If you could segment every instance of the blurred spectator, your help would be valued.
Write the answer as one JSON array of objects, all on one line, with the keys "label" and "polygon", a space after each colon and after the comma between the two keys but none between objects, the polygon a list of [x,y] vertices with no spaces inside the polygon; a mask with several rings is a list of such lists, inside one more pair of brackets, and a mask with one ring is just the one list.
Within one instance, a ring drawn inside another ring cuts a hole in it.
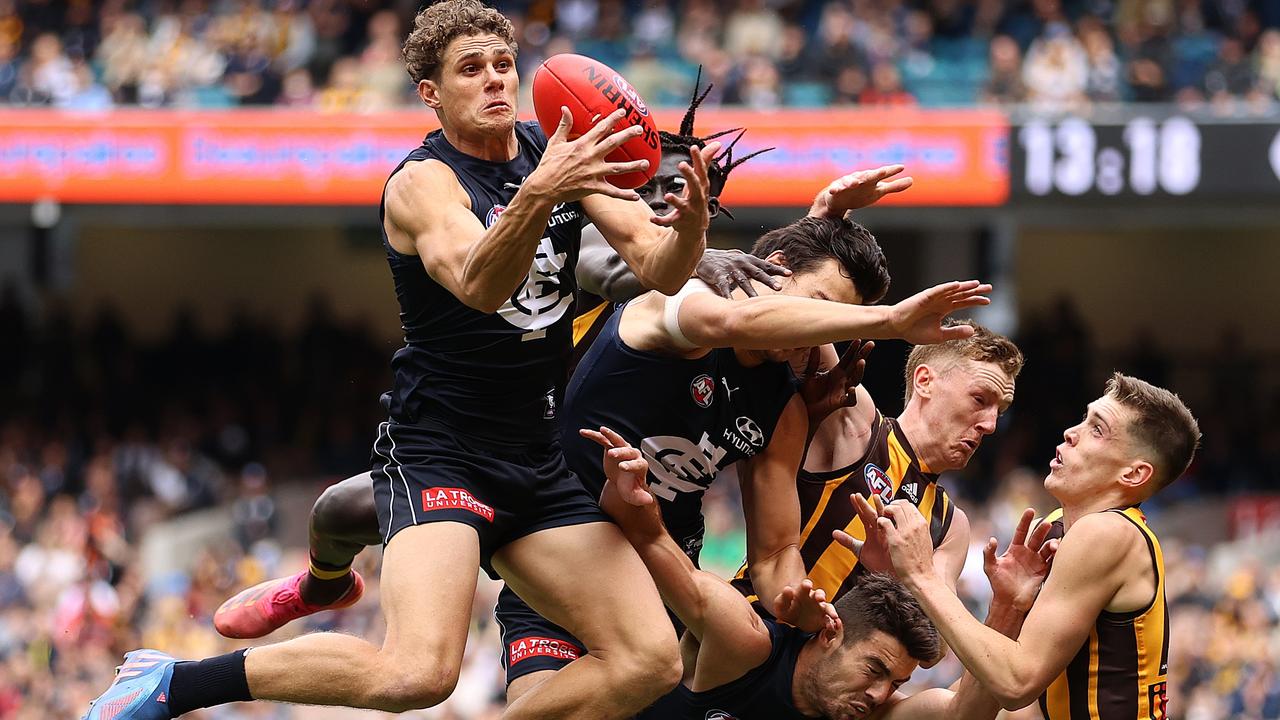
[{"label": "blurred spectator", "polygon": [[772,59],[776,58],[780,47],[778,41],[782,34],[783,24],[777,13],[762,0],[737,0],[736,7],[729,16],[725,26],[724,48],[736,57],[763,56]]},{"label": "blurred spectator", "polygon": [[1028,101],[1038,108],[1051,111],[1067,109],[1080,106],[1085,98],[1085,91],[1089,78],[1089,68],[1084,49],[1064,25],[1050,25],[1046,34],[1036,39],[1028,50],[1023,69],[1023,78],[1028,94]]},{"label": "blurred spectator", "polygon": [[[979,0],[857,0],[796,2],[689,0],[569,0],[555,3],[497,3],[511,18],[520,47],[520,70],[527,74],[550,54],[581,51],[624,71],[652,105],[680,105],[697,65],[719,86],[707,101],[758,107],[852,105],[864,94],[875,98],[876,75],[888,81],[889,71],[875,69],[886,63],[897,67],[902,92],[924,105],[1029,102],[1053,112],[1092,101],[1180,102],[1191,107],[1210,100],[1218,112],[1270,113],[1280,91],[1280,58],[1276,26],[1280,3],[1203,3],[1198,0],[1098,0],[1090,2]],[[0,102],[106,107],[103,86],[115,105],[222,107],[238,105],[307,106],[310,95],[324,109],[368,112],[417,104],[398,55],[417,4],[388,0],[352,4],[343,0],[271,0],[109,3],[0,0]],[[89,83],[74,62],[89,59],[98,83]],[[309,69],[312,92],[297,69]]]},{"label": "blurred spectator", "polygon": [[859,104],[870,106],[908,106],[917,104],[915,98],[902,87],[901,78],[897,69],[893,64],[886,62],[879,62],[873,67],[870,86],[864,89],[859,97]]},{"label": "blurred spectator", "polygon": [[1087,73],[1085,92],[1089,100],[1097,102],[1119,102],[1123,97],[1123,72],[1121,63],[1116,54],[1113,41],[1105,25],[1095,18],[1086,18],[1080,22],[1078,29],[1080,40],[1084,50],[1087,64]]},{"label": "blurred spectator", "polygon": [[1261,34],[1255,54],[1258,82],[1257,89],[1268,100],[1280,99],[1280,30],[1271,29]]},{"label": "blurred spectator", "polygon": [[1022,77],[1022,68],[1021,50],[1013,39],[1006,35],[998,35],[992,39],[989,48],[989,59],[990,75],[981,91],[981,97],[984,102],[1005,105],[1022,102],[1026,96],[1026,90]]}]

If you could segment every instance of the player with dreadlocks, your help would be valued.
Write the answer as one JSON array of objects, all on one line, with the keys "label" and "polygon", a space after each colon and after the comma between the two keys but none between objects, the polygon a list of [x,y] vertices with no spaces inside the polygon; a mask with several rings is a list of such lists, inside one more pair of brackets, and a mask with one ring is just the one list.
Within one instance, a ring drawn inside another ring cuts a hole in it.
[{"label": "player with dreadlocks", "polygon": [[[667,194],[678,196],[684,190],[685,180],[678,167],[680,163],[689,161],[691,149],[736,132],[737,136],[707,166],[709,215],[713,221],[722,212],[732,219],[732,213],[722,206],[719,198],[733,169],[755,156],[773,149],[765,148],[735,159],[732,150],[746,131],[741,128],[724,130],[704,138],[695,136],[693,128],[696,111],[711,89],[711,84],[699,95],[700,68],[690,105],[682,120],[678,134],[660,130],[662,156],[657,171],[651,179],[636,191],[658,216],[671,212]],[[578,314],[574,325],[575,367],[618,303],[629,300],[647,290],[599,232],[589,226],[584,228],[577,272],[579,286],[576,305]],[[695,271],[696,276],[725,298],[737,287],[752,296],[756,294],[750,281],[757,280],[777,290],[780,286],[777,278],[790,274],[789,269],[738,251],[708,248]]]}]

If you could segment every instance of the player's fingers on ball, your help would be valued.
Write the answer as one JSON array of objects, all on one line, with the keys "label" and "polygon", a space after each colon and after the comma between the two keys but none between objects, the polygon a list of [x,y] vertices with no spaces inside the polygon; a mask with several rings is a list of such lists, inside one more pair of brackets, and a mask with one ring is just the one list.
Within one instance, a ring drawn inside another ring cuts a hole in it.
[{"label": "player's fingers on ball", "polygon": [[649,166],[648,160],[643,159],[634,161],[607,163],[605,165],[605,175],[626,174],[636,172],[643,172],[647,170]]},{"label": "player's fingers on ball", "polygon": [[583,136],[590,137],[595,143],[611,132],[617,121],[621,120],[625,115],[625,110],[618,109],[613,112],[598,119],[594,126]]},{"label": "player's fingers on ball", "polygon": [[[1035,526],[1028,540],[1027,545],[1033,548],[1040,548],[1044,545],[1048,535],[1051,530],[1051,524],[1046,522],[1041,522]],[[1032,513],[1034,517],[1034,509]]]},{"label": "player's fingers on ball", "polygon": [[553,138],[561,140],[566,140],[573,123],[573,117],[569,107],[561,105],[561,110],[559,123],[553,134]]},{"label": "player's fingers on ball", "polygon": [[598,155],[606,155],[635,138],[642,134],[643,130],[640,126],[628,126],[601,139],[595,146],[595,150]]}]

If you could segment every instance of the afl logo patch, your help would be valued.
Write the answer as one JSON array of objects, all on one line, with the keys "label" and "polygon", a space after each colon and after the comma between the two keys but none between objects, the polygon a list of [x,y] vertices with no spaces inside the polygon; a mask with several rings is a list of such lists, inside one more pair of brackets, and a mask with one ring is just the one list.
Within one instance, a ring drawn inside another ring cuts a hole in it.
[{"label": "afl logo patch", "polygon": [[486,228],[493,226],[496,222],[502,213],[506,210],[506,206],[502,205],[494,205],[488,213],[486,219]]},{"label": "afl logo patch", "polygon": [[614,84],[631,102],[637,111],[642,116],[648,116],[649,113],[647,107],[636,91],[626,80],[615,74],[612,78]]},{"label": "afl logo patch", "polygon": [[879,495],[886,504],[892,502],[893,491],[892,482],[886,472],[873,464],[869,463],[864,467],[864,477],[867,485],[870,491]]},{"label": "afl logo patch", "polygon": [[691,384],[690,389],[692,398],[697,405],[703,408],[707,408],[713,403],[715,384],[713,378],[706,374],[702,374],[694,379]]}]

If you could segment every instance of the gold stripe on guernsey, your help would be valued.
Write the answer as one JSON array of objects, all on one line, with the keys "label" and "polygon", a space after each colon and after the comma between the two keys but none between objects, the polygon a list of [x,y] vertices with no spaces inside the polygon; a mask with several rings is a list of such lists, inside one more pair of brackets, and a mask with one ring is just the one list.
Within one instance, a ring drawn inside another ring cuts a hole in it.
[{"label": "gold stripe on guernsey", "polygon": [[1133,624],[1138,661],[1138,694],[1139,718],[1155,718],[1162,720],[1164,708],[1157,708],[1158,712],[1152,712],[1150,686],[1165,681],[1167,673],[1161,673],[1163,649],[1166,641],[1164,617],[1168,610],[1165,603],[1164,561],[1161,546],[1154,534],[1146,524],[1139,508],[1128,508],[1125,512],[1150,541],[1155,557],[1157,574],[1154,601],[1149,609],[1135,620]]},{"label": "gold stripe on guernsey", "polygon": [[1091,649],[1089,659],[1087,687],[1087,693],[1089,720],[1100,720],[1100,714],[1098,706],[1098,688],[1100,656],[1100,644],[1096,626],[1090,630],[1089,645]]},{"label": "gold stripe on guernsey", "polygon": [[1064,670],[1048,687],[1045,694],[1046,709],[1045,716],[1047,720],[1056,720],[1070,717],[1070,690],[1067,679],[1067,675]]},{"label": "gold stripe on guernsey", "polygon": [[918,506],[919,511],[926,521],[932,525],[934,504],[937,499],[937,487],[936,483],[929,483],[920,499]]},{"label": "gold stripe on guernsey", "polygon": [[850,474],[846,474],[826,482],[821,496],[812,513],[808,522],[801,532],[799,541],[799,545],[803,545],[823,515],[833,494],[848,478]]},{"label": "gold stripe on guernsey", "polygon": [[[835,490],[839,488],[850,475],[846,474],[826,482],[821,496],[805,527],[801,531],[798,546],[802,546],[821,518]],[[735,575],[735,579],[742,579],[746,575],[748,564],[744,562]],[[758,595],[753,594],[747,597],[749,603],[758,600]],[[834,589],[827,592],[829,597],[834,597]],[[817,587],[826,587],[821,584]]]},{"label": "gold stripe on guernsey", "polygon": [[594,324],[597,319],[608,305],[607,301],[602,303],[593,309],[580,315],[576,316],[573,322],[573,345],[576,347]]},{"label": "gold stripe on guernsey", "polygon": [[[810,578],[816,587],[824,589],[828,597],[834,597],[859,561],[852,551],[833,540],[818,559],[810,573]],[[890,457],[889,467],[886,471],[891,483],[891,498],[896,495],[907,472],[910,468],[910,458],[902,446],[895,433],[891,432],[888,439],[888,446]],[[861,518],[856,516],[845,526],[844,531],[853,537],[865,540],[866,534]],[[816,512],[810,522],[814,524],[822,512]]]}]

